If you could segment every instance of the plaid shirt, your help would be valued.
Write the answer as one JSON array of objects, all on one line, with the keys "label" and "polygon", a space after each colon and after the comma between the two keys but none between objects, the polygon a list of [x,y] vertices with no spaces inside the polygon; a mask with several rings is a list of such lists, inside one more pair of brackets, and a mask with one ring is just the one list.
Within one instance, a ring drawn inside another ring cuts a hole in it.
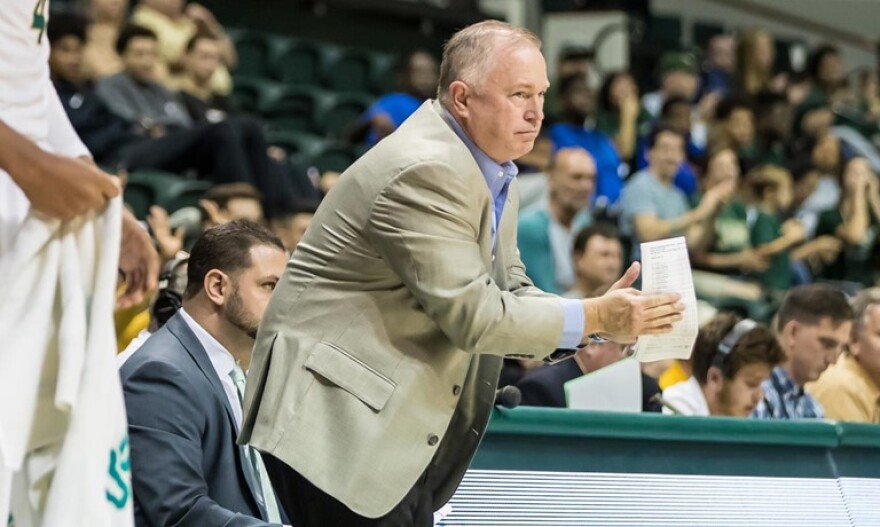
[{"label": "plaid shirt", "polygon": [[793,419],[810,418],[825,418],[824,410],[821,404],[804,390],[802,386],[798,386],[782,367],[776,366],[770,376],[762,385],[764,397],[753,412],[752,417],[759,418]]}]

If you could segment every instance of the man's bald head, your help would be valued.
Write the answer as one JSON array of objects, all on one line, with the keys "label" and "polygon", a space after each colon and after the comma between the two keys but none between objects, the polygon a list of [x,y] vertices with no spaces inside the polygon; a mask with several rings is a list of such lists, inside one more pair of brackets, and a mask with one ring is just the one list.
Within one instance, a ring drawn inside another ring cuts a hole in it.
[{"label": "man's bald head", "polygon": [[553,157],[548,172],[550,192],[550,199],[566,209],[575,212],[588,206],[596,185],[597,169],[594,159],[585,149],[578,147],[569,147],[558,150]]},{"label": "man's bald head", "polygon": [[515,44],[528,44],[540,48],[541,40],[529,30],[494,20],[487,20],[467,27],[454,34],[444,47],[438,89],[438,99],[448,106],[448,90],[451,83],[458,80],[474,86],[479,85],[481,77],[485,75],[497,58],[499,50],[506,49]]}]

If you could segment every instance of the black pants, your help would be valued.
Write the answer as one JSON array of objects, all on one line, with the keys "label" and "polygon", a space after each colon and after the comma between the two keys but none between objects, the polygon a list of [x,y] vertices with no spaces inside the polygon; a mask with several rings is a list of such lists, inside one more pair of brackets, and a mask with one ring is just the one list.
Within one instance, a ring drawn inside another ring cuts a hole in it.
[{"label": "black pants", "polygon": [[263,454],[264,462],[275,491],[294,526],[303,527],[433,527],[433,489],[430,483],[429,470],[426,470],[400,503],[386,515],[375,519],[366,518],[356,514],[343,504],[319,489],[284,463],[271,455]]},{"label": "black pants", "polygon": [[118,163],[129,170],[146,169],[156,169],[179,173],[194,169],[200,178],[219,184],[239,182],[251,183],[265,196],[263,204],[267,218],[284,215],[292,207],[296,197],[292,182],[278,163],[268,157],[266,140],[258,120],[245,116],[232,116],[225,121],[216,124],[198,125],[192,129],[171,131],[162,138],[141,140],[125,146],[118,154]]}]

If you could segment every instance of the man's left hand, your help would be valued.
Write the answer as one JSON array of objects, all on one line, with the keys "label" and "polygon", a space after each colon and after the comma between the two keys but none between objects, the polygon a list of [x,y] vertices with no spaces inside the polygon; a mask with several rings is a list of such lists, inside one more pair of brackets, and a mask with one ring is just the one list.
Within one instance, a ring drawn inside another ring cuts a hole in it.
[{"label": "man's left hand", "polygon": [[123,214],[122,237],[120,252],[119,267],[125,277],[125,291],[117,300],[117,309],[124,309],[142,303],[148,294],[156,289],[159,271],[159,258],[156,250],[149,235],[139,224],[131,212],[126,209]]}]

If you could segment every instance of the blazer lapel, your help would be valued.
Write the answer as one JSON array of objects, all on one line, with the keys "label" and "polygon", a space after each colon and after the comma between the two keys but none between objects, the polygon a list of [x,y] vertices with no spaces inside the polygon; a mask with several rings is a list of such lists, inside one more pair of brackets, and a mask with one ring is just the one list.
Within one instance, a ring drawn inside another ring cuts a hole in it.
[{"label": "blazer lapel", "polygon": [[[180,342],[183,347],[210,383],[216,397],[222,402],[231,426],[238,433],[236,422],[225,391],[219,379],[216,371],[201,343],[180,315],[176,313],[166,324],[169,330]],[[257,477],[244,449],[251,447],[238,445],[233,437],[233,442],[238,450],[238,461],[254,501],[257,505],[261,515],[264,520],[268,517]]]}]

